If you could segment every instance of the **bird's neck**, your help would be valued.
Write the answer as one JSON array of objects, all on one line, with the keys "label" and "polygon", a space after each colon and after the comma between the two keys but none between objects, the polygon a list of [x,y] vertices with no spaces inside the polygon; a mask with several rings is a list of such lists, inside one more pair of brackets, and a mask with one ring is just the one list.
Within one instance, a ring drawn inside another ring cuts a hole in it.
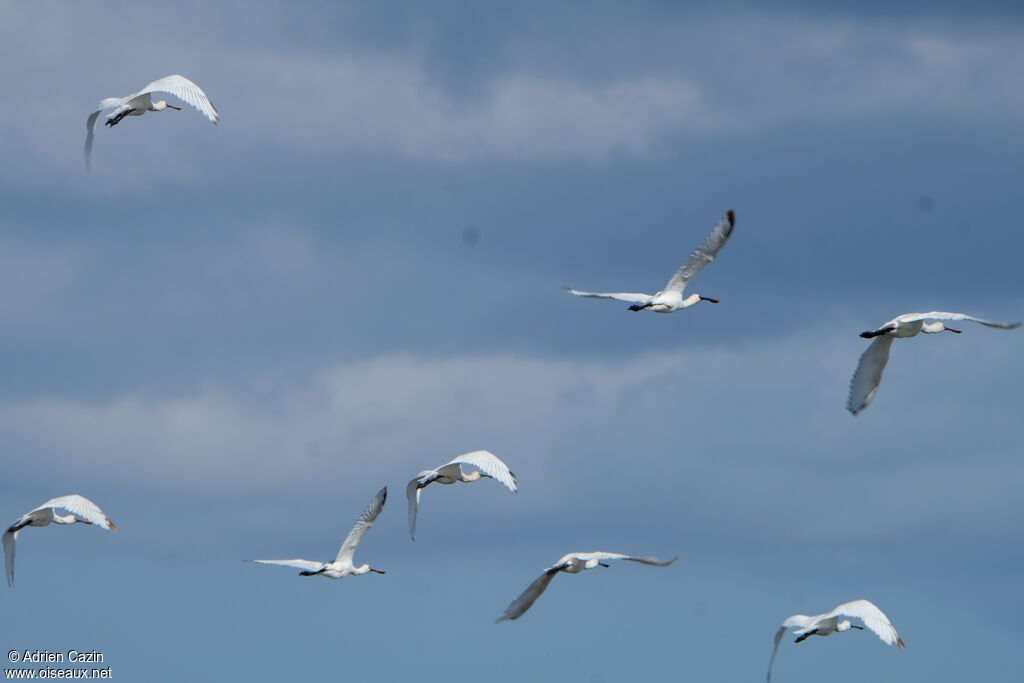
[{"label": "bird's neck", "polygon": [[700,296],[698,293],[694,293],[682,300],[681,306],[683,308],[687,308],[692,306],[696,304],[700,301]]}]

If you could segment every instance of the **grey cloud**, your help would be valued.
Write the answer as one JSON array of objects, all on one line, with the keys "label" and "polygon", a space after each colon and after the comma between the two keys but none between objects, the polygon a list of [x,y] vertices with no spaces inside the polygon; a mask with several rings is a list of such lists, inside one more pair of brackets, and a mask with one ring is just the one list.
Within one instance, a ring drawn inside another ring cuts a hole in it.
[{"label": "grey cloud", "polygon": [[[655,155],[661,143],[678,135],[724,134],[823,118],[838,122],[888,114],[969,117],[1018,122],[1024,113],[1024,101],[1014,84],[1024,62],[1022,44],[1016,31],[927,25],[883,26],[842,17],[765,12],[739,16],[728,11],[670,17],[658,35],[658,49],[641,45],[611,77],[596,78],[586,72],[586,63],[550,74],[543,63],[506,63],[478,75],[468,95],[429,68],[431,49],[345,49],[344,43],[296,52],[290,42],[267,33],[278,16],[265,8],[251,16],[247,33],[217,35],[217,45],[201,55],[186,56],[172,68],[149,44],[150,35],[130,33],[119,39],[118,48],[141,55],[129,65],[118,60],[99,77],[88,62],[72,66],[79,73],[60,102],[82,102],[81,111],[47,106],[54,97],[53,85],[73,54],[86,50],[88,31],[61,30],[78,21],[102,36],[108,29],[87,13],[57,16],[49,32],[55,54],[33,67],[31,81],[8,65],[12,94],[24,104],[11,114],[27,133],[6,142],[8,153],[78,174],[85,115],[99,97],[126,93],[169,70],[187,72],[202,84],[224,112],[223,131],[204,131],[199,120],[162,127],[156,136],[153,121],[130,122],[139,131],[103,131],[97,142],[99,175],[140,145],[153,146],[147,173],[151,180],[189,181],[206,176],[198,149],[226,145],[251,149],[254,137],[267,147],[319,154],[365,149],[442,162],[579,158],[602,159],[611,154]],[[169,34],[189,34],[182,16],[161,15]],[[24,47],[26,36],[9,29],[9,57]],[[108,60],[111,46],[100,43],[97,59]],[[12,16],[12,27],[31,18]],[[121,178],[132,187],[143,179]]]}]

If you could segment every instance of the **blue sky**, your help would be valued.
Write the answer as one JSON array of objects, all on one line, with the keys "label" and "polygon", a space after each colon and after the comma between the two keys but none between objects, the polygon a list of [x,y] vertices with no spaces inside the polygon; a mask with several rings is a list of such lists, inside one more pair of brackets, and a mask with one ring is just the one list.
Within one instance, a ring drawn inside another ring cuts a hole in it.
[{"label": "blue sky", "polygon": [[[1019,191],[1024,144],[1024,37],[1020,9],[1000,5],[846,4],[823,10],[810,3],[523,3],[501,8],[474,3],[0,3],[0,79],[13,105],[0,112],[0,368],[0,505],[10,521],[50,497],[76,492],[96,500],[122,529],[52,528],[24,532],[0,641],[10,649],[99,649],[120,680],[303,680],[350,673],[357,680],[603,681],[669,677],[708,681],[761,680],[779,621],[865,596],[887,611],[909,647],[900,653],[859,632],[781,648],[776,681],[1010,679],[1020,636],[1024,464],[1019,453],[1021,334],[981,328],[897,342],[876,402],[856,419],[844,410],[848,380],[866,343],[856,335],[906,310],[960,310],[1001,321],[1024,318]],[[727,208],[738,212],[734,238],[691,289],[723,301],[668,316],[630,314],[623,303],[574,299],[560,288],[655,292]],[[168,73],[184,73],[205,88],[223,116],[217,128],[193,111],[152,114],[97,133],[92,173],[82,163],[85,118],[100,98],[125,95]],[[404,484],[419,471],[479,447],[498,453],[520,477],[515,497],[490,482],[425,491],[416,544],[405,534]],[[258,557],[330,558],[358,513],[384,484],[389,504],[356,556],[389,573],[330,582],[241,561]],[[598,549],[681,558],[667,570],[628,565],[561,578],[521,621],[493,625],[504,608],[542,569],[568,551]]]}]

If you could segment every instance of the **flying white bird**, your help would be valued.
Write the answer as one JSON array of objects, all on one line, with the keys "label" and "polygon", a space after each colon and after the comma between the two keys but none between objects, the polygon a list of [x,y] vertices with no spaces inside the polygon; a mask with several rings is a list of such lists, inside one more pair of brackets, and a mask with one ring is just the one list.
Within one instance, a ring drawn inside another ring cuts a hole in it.
[{"label": "flying white bird", "polygon": [[[94,524],[111,531],[116,531],[117,527],[98,506],[88,499],[79,495],[68,495],[49,500],[16,520],[3,534],[3,543],[6,565],[7,579],[9,586],[13,587],[16,540],[21,529],[28,526],[42,527],[51,524],[69,525],[75,523]],[[72,514],[62,516],[56,512],[57,508],[66,510]]]},{"label": "flying white bird", "polygon": [[1002,323],[985,320],[961,313],[955,313],[934,311],[925,313],[910,313],[901,315],[885,323],[876,330],[860,333],[862,338],[876,338],[861,357],[851,382],[847,407],[855,416],[864,410],[872,401],[881,381],[883,371],[888,361],[891,344],[895,338],[913,337],[920,333],[930,334],[947,331],[959,334],[961,330],[946,327],[942,322],[928,323],[924,320],[965,320],[1000,329],[1016,329],[1021,323]]},{"label": "flying white bird", "polygon": [[719,303],[718,299],[702,296],[696,293],[690,295],[684,299],[682,295],[684,289],[691,279],[703,268],[714,260],[717,254],[729,238],[735,224],[735,211],[729,210],[698,248],[691,255],[687,262],[680,267],[660,292],[653,295],[641,293],[597,293],[580,291],[566,287],[570,293],[578,296],[594,298],[608,298],[635,303],[627,308],[633,311],[649,310],[659,313],[672,313],[678,310],[690,307],[701,301]]},{"label": "flying white bird", "polygon": [[176,74],[159,79],[149,84],[141,90],[124,98],[107,98],[102,100],[95,111],[88,116],[87,123],[87,135],[84,148],[85,163],[88,169],[91,164],[91,152],[97,119],[104,110],[113,109],[107,116],[105,126],[115,126],[126,116],[140,116],[149,111],[162,111],[168,108],[181,111],[182,107],[172,105],[163,100],[152,102],[151,94],[155,92],[167,93],[173,95],[195,108],[216,125],[219,120],[219,113],[202,89],[188,78]]},{"label": "flying white bird", "polygon": [[323,576],[333,579],[339,579],[349,575],[360,575],[372,572],[385,575],[385,571],[373,569],[367,563],[356,567],[353,563],[353,557],[357,547],[363,537],[371,527],[383,508],[386,499],[387,491],[386,487],[379,491],[361,515],[344,540],[334,561],[330,562],[320,562],[301,559],[281,560],[251,560],[259,563],[280,565],[304,569],[300,572],[300,576]]},{"label": "flying white bird", "polygon": [[864,627],[854,625],[848,620],[839,620],[840,615],[859,619],[887,645],[896,645],[900,649],[905,649],[905,645],[885,614],[876,606],[868,600],[861,599],[839,605],[828,613],[812,616],[799,614],[791,616],[784,621],[776,633],[774,648],[769,666],[766,680],[770,681],[773,662],[782,638],[788,628],[795,628],[794,633],[798,635],[795,642],[799,643],[813,635],[827,636],[835,632],[844,632],[853,629],[864,630]]},{"label": "flying white bird", "polygon": [[667,566],[676,561],[677,557],[664,561],[651,557],[638,557],[598,551],[599,552],[572,553],[565,555],[552,566],[548,568],[506,608],[505,613],[496,622],[517,619],[527,611],[547,588],[554,576],[561,572],[574,574],[600,566],[609,568],[608,560],[627,560],[655,566]]},{"label": "flying white bird", "polygon": [[[417,514],[421,490],[433,482],[448,485],[458,482],[470,483],[483,478],[494,478],[515,494],[518,490],[515,476],[502,460],[486,450],[480,450],[460,455],[437,469],[422,471],[407,486],[409,533],[414,538]],[[478,470],[467,473],[461,469],[461,465],[467,465]]]}]

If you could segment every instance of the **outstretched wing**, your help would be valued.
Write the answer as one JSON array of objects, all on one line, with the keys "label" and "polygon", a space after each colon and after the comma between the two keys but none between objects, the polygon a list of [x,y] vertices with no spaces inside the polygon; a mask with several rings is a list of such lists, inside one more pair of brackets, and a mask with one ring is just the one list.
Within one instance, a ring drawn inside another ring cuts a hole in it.
[{"label": "outstretched wing", "polygon": [[91,168],[91,151],[93,143],[95,126],[97,120],[102,110],[98,109],[90,114],[87,120],[87,135],[84,146],[84,159],[87,170]]},{"label": "outstretched wing", "polygon": [[654,566],[667,566],[672,564],[679,558],[675,557],[667,561],[664,561],[654,557],[629,556],[624,554],[595,551],[597,552],[577,553],[571,554],[563,557],[559,564],[562,564],[570,558],[574,558],[584,562],[591,559],[602,560],[623,560],[636,562]]},{"label": "outstretched wing", "polygon": [[299,559],[290,559],[288,560],[251,560],[252,562],[298,568],[308,571],[318,571],[324,567],[326,563]]},{"label": "outstretched wing", "polygon": [[68,495],[49,500],[31,511],[34,512],[49,508],[61,508],[73,513],[76,517],[111,531],[116,531],[117,527],[97,505],[90,500],[80,495]]},{"label": "outstretched wing", "polygon": [[104,98],[99,104],[94,112],[89,115],[86,126],[87,130],[87,135],[84,146],[84,156],[87,169],[91,168],[91,152],[97,120],[103,110],[108,109],[116,108],[121,105],[123,100],[119,98]]},{"label": "outstretched wing", "polygon": [[577,296],[592,298],[608,298],[617,300],[642,304],[650,303],[655,298],[651,295],[640,293],[598,293],[581,291],[568,287],[564,287],[568,292]]},{"label": "outstretched wing", "polygon": [[132,99],[139,96],[155,92],[163,92],[171,94],[195,108],[209,119],[212,123],[217,124],[220,117],[218,111],[202,89],[191,80],[181,75],[175,74],[157,80],[149,84],[144,88],[125,99]]},{"label": "outstretched wing", "polygon": [[995,322],[982,319],[967,314],[947,312],[934,311],[925,313],[912,313],[899,316],[895,320],[899,322],[912,322],[929,319],[938,320],[965,320],[975,322],[987,326],[1000,329],[1014,329],[1020,327],[1021,322],[1011,323]]},{"label": "outstretched wing", "polygon": [[513,492],[517,492],[517,484],[515,476],[503,461],[488,451],[484,450],[479,450],[460,455],[450,461],[445,465],[458,464],[469,465],[494,478]]},{"label": "outstretched wing", "polygon": [[528,610],[546,589],[555,576],[559,573],[558,569],[553,568],[547,570],[530,584],[518,597],[509,604],[504,613],[496,622],[517,619]]},{"label": "outstretched wing", "polygon": [[905,649],[905,645],[886,615],[875,605],[867,600],[861,599],[839,605],[827,615],[822,615],[821,620],[839,616],[853,617],[859,619],[885,643],[890,646],[894,644],[900,649]]},{"label": "outstretched wing", "polygon": [[408,519],[410,534],[414,541],[414,536],[421,489],[419,485],[425,472],[410,481],[407,487],[408,511]]},{"label": "outstretched wing", "polygon": [[3,546],[5,558],[7,582],[10,587],[13,587],[14,571],[15,551],[17,531],[13,532],[8,530],[3,533]]},{"label": "outstretched wing", "polygon": [[888,335],[883,335],[875,338],[861,357],[850,385],[847,408],[853,415],[857,415],[870,404],[880,384],[883,371],[888,361],[890,348],[895,337]]},{"label": "outstretched wing", "polygon": [[387,487],[380,490],[361,515],[346,537],[337,555],[335,562],[346,562],[351,563],[356,549],[362,538],[372,526],[374,522],[381,512],[384,506],[387,494]]},{"label": "outstretched wing", "polygon": [[806,628],[816,621],[817,617],[802,615],[793,615],[784,621],[777,631],[774,637],[774,647],[772,655],[770,659],[768,670],[766,677],[766,681],[770,681],[773,664],[778,648],[783,637],[788,628]]},{"label": "outstretched wing", "polygon": [[689,281],[704,267],[713,261],[721,248],[725,245],[733,230],[735,223],[735,214],[734,210],[729,210],[712,230],[700,246],[692,252],[687,262],[679,268],[661,291],[675,290],[681,293]]},{"label": "outstretched wing", "polygon": [[774,648],[770,659],[769,666],[767,671],[766,680],[770,682],[771,678],[771,674],[775,657],[779,646],[783,636],[787,630],[787,626],[783,625],[777,631],[774,638]]}]

